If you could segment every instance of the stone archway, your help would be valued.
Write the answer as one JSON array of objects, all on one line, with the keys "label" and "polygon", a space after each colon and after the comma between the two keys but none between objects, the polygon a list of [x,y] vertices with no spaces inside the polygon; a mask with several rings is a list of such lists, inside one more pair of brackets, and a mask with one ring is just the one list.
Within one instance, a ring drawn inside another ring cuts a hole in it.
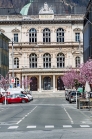
[{"label": "stone archway", "polygon": [[57,90],[64,90],[64,84],[61,78],[61,77],[60,75],[57,79]]},{"label": "stone archway", "polygon": [[31,77],[30,90],[31,91],[37,91],[37,78],[35,77]]},{"label": "stone archway", "polygon": [[51,90],[51,79],[48,75],[47,77],[44,77],[43,82],[43,90]]}]

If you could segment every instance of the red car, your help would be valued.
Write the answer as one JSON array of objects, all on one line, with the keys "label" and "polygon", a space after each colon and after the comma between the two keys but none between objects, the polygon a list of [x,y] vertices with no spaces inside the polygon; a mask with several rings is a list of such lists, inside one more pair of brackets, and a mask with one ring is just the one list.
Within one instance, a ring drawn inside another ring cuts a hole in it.
[{"label": "red car", "polygon": [[[15,94],[11,95],[7,95],[6,98],[6,102],[7,104],[12,103],[25,103],[29,102],[28,97],[25,96],[27,95],[21,94]],[[5,103],[5,96],[2,96],[0,99],[0,103],[6,104]]]}]

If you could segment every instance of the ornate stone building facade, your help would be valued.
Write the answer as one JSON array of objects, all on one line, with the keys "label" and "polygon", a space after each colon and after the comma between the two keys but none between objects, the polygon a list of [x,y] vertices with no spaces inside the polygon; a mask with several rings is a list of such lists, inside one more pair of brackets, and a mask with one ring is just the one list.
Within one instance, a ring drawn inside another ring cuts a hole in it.
[{"label": "ornate stone building facade", "polygon": [[[58,90],[63,90],[64,86],[62,81],[62,77],[65,72],[71,67],[75,69],[77,68],[79,64],[83,62],[83,42],[82,44],[83,36],[82,32],[83,28],[83,15],[56,15],[55,16],[53,12],[49,12],[52,10],[50,9],[46,9],[49,7],[43,7],[43,10],[37,15],[31,16],[12,15],[10,16],[0,16],[0,31],[2,32],[11,39],[13,38],[13,53],[14,57],[13,62],[14,62],[14,66],[15,88],[19,85],[28,89],[28,90],[37,91],[41,92],[47,90],[55,92]],[[10,41],[9,48],[9,68],[10,76],[12,76],[12,44]],[[31,80],[31,83],[25,83],[25,87],[24,84],[20,82],[27,81],[28,79]],[[49,5],[45,5],[43,6],[47,6]]]}]

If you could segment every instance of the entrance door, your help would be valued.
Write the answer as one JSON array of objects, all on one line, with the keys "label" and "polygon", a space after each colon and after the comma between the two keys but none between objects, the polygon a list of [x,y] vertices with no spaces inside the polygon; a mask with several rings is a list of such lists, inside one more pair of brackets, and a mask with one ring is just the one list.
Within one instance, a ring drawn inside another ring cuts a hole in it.
[{"label": "entrance door", "polygon": [[62,80],[61,77],[58,77],[57,82],[57,90],[64,90],[64,85]]},{"label": "entrance door", "polygon": [[37,78],[35,77],[31,77],[30,90],[31,91],[37,91]]},{"label": "entrance door", "polygon": [[44,77],[43,82],[43,89],[46,90],[51,90],[51,78],[49,77]]}]

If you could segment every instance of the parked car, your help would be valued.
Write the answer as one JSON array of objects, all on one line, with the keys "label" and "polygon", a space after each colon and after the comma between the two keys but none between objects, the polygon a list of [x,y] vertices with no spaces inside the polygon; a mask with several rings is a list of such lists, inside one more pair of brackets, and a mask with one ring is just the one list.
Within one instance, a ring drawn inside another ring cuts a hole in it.
[{"label": "parked car", "polygon": [[26,94],[29,99],[29,101],[32,101],[33,100],[33,96],[32,95],[28,93],[29,94]]},{"label": "parked car", "polygon": [[[7,95],[6,98],[6,102],[7,104],[14,103],[25,103],[29,102],[28,97],[26,95],[18,94],[14,94],[12,95]],[[5,96],[2,96],[2,98],[0,98],[0,103],[6,104],[5,103]]]},{"label": "parked car", "polygon": [[[84,98],[89,97],[87,98],[92,98],[92,92],[83,92],[83,96]],[[87,93],[87,94],[86,95],[86,93]]]},{"label": "parked car", "polygon": [[71,91],[72,90],[65,90],[65,99],[69,101],[69,95]]},{"label": "parked car", "polygon": [[69,95],[69,103],[76,102],[76,92],[77,92],[77,97],[82,97],[82,94],[79,92],[78,91],[71,91]]},{"label": "parked car", "polygon": [[21,93],[25,95],[28,97],[29,101],[32,101],[33,100],[33,96],[29,93],[23,92]]}]

